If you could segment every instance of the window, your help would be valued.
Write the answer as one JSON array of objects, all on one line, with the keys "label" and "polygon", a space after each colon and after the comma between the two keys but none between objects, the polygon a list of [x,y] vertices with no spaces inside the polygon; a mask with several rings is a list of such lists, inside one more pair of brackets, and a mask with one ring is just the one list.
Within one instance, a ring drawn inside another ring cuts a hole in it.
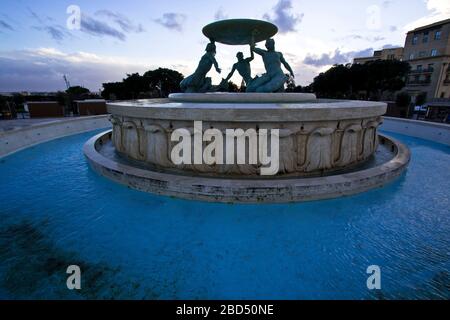
[{"label": "window", "polygon": [[431,55],[432,57],[437,56],[437,49],[432,49],[431,51]]},{"label": "window", "polygon": [[426,51],[420,51],[419,53],[419,57],[425,57],[426,55]]},{"label": "window", "polygon": [[418,36],[416,35],[414,35],[412,40],[412,44],[414,45],[417,44],[418,40]]},{"label": "window", "polygon": [[427,31],[428,32],[424,32],[423,37],[423,41],[422,39],[423,43],[424,43],[428,42],[429,36],[429,32]]},{"label": "window", "polygon": [[413,60],[414,58],[414,53],[411,53],[409,56],[409,60]]},{"label": "window", "polygon": [[434,69],[434,65],[432,62],[430,65],[429,63],[427,68],[429,71],[433,71]]},{"label": "window", "polygon": [[443,33],[439,30],[435,32],[434,40],[435,39],[436,40],[440,40],[441,38],[441,33]]},{"label": "window", "polygon": [[422,71],[422,65],[417,65],[416,70],[418,71]]},{"label": "window", "polygon": [[440,98],[445,98],[445,93],[443,92],[441,92]]}]

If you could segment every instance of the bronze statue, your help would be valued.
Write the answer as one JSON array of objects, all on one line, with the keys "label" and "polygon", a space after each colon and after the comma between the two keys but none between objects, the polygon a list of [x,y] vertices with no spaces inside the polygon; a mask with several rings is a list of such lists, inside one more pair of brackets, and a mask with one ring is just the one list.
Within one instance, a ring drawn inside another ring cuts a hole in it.
[{"label": "bronze statue", "polygon": [[[289,76],[284,73],[281,64],[287,69],[292,77],[294,77],[293,70],[284,58],[282,53],[275,51],[275,42],[271,37],[278,33],[278,28],[270,22],[248,19],[232,19],[226,20],[218,21],[208,25],[203,28],[204,35],[209,38],[211,42],[206,46],[206,53],[201,59],[195,72],[180,83],[181,91],[188,93],[195,93],[214,92],[226,90],[228,82],[236,70],[242,76],[247,88],[246,92],[283,92],[285,83],[289,80]],[[215,41],[225,44],[232,45],[241,45],[250,44],[251,57],[245,58],[242,52],[237,53],[238,61],[234,64],[230,73],[219,85],[213,86],[210,78],[205,76],[211,69],[213,65],[218,73],[222,73],[215,58],[216,50]],[[254,53],[261,55],[265,65],[266,73],[259,77],[252,79],[250,62],[254,59]],[[255,43],[266,40],[266,50],[256,48]]]},{"label": "bronze statue", "polygon": [[218,63],[215,58],[216,52],[216,46],[214,42],[212,42],[207,45],[205,50],[206,52],[202,57],[195,72],[180,82],[180,87],[183,92],[190,93],[202,93],[210,91],[212,88],[211,78],[206,76],[211,69],[213,65],[218,73],[221,73]]},{"label": "bronze statue", "polygon": [[228,81],[230,80],[236,70],[237,70],[239,74],[240,74],[244,81],[246,86],[248,86],[253,79],[252,80],[251,73],[251,69],[250,62],[254,60],[254,53],[252,49],[253,48],[250,48],[251,56],[247,58],[244,59],[244,56],[242,52],[238,52],[236,56],[238,60],[233,66],[231,71],[225,80]]},{"label": "bronze statue", "polygon": [[267,50],[256,48],[254,44],[252,44],[252,51],[262,56],[265,65],[266,73],[261,76],[254,79],[247,88],[247,92],[284,92],[284,85],[290,77],[285,75],[281,67],[281,63],[287,69],[294,79],[294,74],[292,69],[283,56],[282,53],[275,51],[275,41],[272,39],[268,39],[265,45]]}]

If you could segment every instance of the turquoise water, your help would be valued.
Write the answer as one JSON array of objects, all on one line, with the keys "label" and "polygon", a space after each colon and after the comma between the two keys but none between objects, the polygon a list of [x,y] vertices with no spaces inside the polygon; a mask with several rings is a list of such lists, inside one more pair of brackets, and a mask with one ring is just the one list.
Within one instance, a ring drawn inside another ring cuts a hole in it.
[{"label": "turquoise water", "polygon": [[[407,171],[400,179],[384,188],[350,197],[324,201],[281,205],[233,205],[196,202],[151,195],[132,190],[100,177],[90,169],[82,153],[82,145],[98,131],[60,139],[30,148],[0,160],[0,298],[30,298],[83,299],[87,298],[176,299],[352,299],[419,298],[450,299],[450,147],[399,135],[392,135],[408,145],[412,152],[412,161]],[[66,267],[72,264],[80,265],[82,272],[82,291],[69,291],[66,286]],[[380,265],[382,290],[368,291],[366,268],[370,265]]]}]

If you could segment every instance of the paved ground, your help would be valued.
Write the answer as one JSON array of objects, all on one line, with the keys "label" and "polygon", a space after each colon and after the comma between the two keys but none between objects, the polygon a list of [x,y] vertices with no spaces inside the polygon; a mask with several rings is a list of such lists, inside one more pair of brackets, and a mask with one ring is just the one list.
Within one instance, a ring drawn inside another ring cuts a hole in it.
[{"label": "paved ground", "polygon": [[4,120],[0,120],[0,132],[12,130],[26,127],[34,125],[41,123],[52,122],[66,119],[68,119],[63,117],[61,118],[50,118],[28,119],[24,119]]}]

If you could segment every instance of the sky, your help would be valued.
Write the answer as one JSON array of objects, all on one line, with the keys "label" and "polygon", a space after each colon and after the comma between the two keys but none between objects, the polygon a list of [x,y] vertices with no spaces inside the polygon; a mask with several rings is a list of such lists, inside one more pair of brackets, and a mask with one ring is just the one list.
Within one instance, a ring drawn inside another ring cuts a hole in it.
[{"label": "sky", "polygon": [[[128,74],[136,72],[142,73],[159,67],[175,69],[186,76],[194,71],[208,41],[201,31],[204,26],[216,20],[236,18],[252,18],[270,21],[278,26],[279,32],[274,38],[276,42],[276,50],[282,52],[294,70],[297,85],[306,85],[312,82],[313,78],[334,64],[351,62],[354,57],[371,55],[377,49],[404,45],[406,32],[419,26],[450,18],[450,0],[318,0],[314,1],[306,0],[133,0],[122,1],[102,0],[41,1],[37,0],[0,0],[0,92],[29,91],[56,91],[66,89],[62,75],[66,75],[71,84],[84,86],[93,91],[100,90],[104,82],[120,81]],[[219,75],[212,69],[210,75],[217,84],[230,71],[238,51],[249,54],[248,47],[222,45],[218,44],[216,57],[223,72]],[[253,75],[264,73],[262,60],[257,56],[252,65]],[[238,84],[242,82],[237,72],[231,80]],[[73,20],[79,8],[80,19]]]}]

